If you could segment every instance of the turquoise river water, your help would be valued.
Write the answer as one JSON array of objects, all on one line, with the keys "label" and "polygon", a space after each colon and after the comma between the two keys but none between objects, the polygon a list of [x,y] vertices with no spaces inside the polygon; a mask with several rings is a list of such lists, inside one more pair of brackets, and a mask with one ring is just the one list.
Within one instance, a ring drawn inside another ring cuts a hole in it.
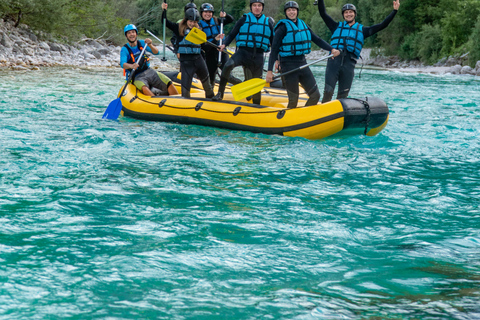
[{"label": "turquoise river water", "polygon": [[[102,114],[123,83],[120,70],[52,69],[24,72],[0,70],[0,319],[480,319],[480,78],[467,76],[412,74],[378,70],[363,70],[361,80],[356,76],[351,96],[378,96],[386,101],[391,111],[389,125],[377,137],[355,136],[333,137],[317,141],[188,125],[148,122],[122,118],[118,121],[101,120]],[[324,67],[314,67],[321,87]]]}]

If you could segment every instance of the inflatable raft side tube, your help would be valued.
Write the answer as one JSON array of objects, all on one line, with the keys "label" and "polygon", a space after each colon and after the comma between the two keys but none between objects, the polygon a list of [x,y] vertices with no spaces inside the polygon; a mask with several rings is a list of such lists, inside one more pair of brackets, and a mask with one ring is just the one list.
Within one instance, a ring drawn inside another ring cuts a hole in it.
[{"label": "inflatable raft side tube", "polygon": [[212,126],[220,128],[258,133],[282,135],[286,132],[293,132],[298,131],[323,124],[343,117],[343,112],[337,113],[307,122],[285,127],[258,127],[245,125],[224,121],[220,121],[207,119],[197,118],[189,116],[180,116],[164,114],[143,113],[137,112],[124,108],[123,110],[125,116],[142,120],[168,122],[186,124],[192,124],[206,126]]},{"label": "inflatable raft side tube", "polygon": [[375,97],[368,97],[364,99],[354,99],[350,98],[346,99],[339,99],[344,109],[345,115],[344,129],[363,128],[367,128],[367,132],[372,129],[381,129],[376,132],[378,133],[387,125],[389,114],[389,109],[384,101]]}]

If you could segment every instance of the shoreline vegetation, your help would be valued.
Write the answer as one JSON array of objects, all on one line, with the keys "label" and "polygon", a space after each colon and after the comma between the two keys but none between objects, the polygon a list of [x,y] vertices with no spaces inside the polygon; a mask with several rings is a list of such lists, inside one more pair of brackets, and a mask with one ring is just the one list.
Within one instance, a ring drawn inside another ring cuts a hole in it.
[{"label": "shoreline vegetation", "polygon": [[[41,32],[37,34],[25,25],[14,26],[11,22],[6,22],[0,19],[0,68],[9,68],[15,70],[38,70],[44,67],[60,66],[71,67],[112,67],[119,68],[120,46],[111,45],[101,38],[97,39],[84,38],[77,42],[68,44],[53,40],[44,40],[52,37]],[[468,55],[444,58],[433,65],[426,65],[418,61],[402,61],[398,56],[384,56],[380,54],[374,54],[373,51],[378,52],[378,50],[365,48],[362,52],[362,57],[357,64],[357,68],[363,64],[364,68],[373,67],[407,72],[441,74],[464,74],[476,76],[480,76],[480,60],[473,68],[468,65]],[[178,70],[178,61],[171,59],[165,63],[158,59],[154,59],[153,68],[163,70]],[[306,57],[311,60],[317,59],[328,54],[324,51],[319,50],[313,52]],[[159,44],[154,39],[154,44]]]}]

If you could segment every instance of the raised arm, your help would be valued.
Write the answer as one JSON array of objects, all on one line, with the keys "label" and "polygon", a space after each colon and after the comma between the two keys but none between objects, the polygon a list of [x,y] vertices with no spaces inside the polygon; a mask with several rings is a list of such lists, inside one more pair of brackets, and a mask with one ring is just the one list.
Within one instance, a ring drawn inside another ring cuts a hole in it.
[{"label": "raised arm", "polygon": [[333,33],[338,26],[338,22],[337,22],[327,14],[326,9],[324,2],[324,0],[318,0],[318,10],[320,14],[325,23],[332,33]]},{"label": "raised arm", "polygon": [[364,27],[363,30],[364,38],[367,38],[384,29],[389,25],[397,13],[398,12],[397,10],[393,10],[387,17],[384,21],[378,24],[368,27]]}]

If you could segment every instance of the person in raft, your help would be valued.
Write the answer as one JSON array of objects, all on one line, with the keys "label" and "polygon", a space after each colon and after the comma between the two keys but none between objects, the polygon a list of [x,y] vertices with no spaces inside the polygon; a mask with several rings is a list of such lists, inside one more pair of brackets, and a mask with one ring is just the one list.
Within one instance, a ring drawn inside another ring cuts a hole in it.
[{"label": "person in raft", "polygon": [[125,71],[126,78],[128,79],[132,70],[136,70],[135,75],[134,84],[143,94],[148,96],[161,95],[174,95],[178,93],[171,80],[165,75],[150,68],[149,60],[146,54],[144,54],[144,62],[140,65],[141,59],[140,55],[144,47],[147,46],[146,51],[147,51],[155,55],[159,55],[159,50],[152,44],[152,40],[148,38],[144,40],[137,40],[138,31],[135,25],[129,24],[124,27],[124,33],[127,39],[128,43],[123,46],[120,53],[120,65]]},{"label": "person in raft", "polygon": [[[261,78],[263,73],[264,55],[270,48],[274,34],[274,24],[272,19],[267,17],[263,14],[264,6],[264,0],[250,0],[250,8],[251,12],[245,14],[237,22],[234,27],[220,47],[222,50],[232,42],[235,37],[238,49],[227,62],[224,67],[221,74],[218,94],[211,100],[219,101],[223,99],[225,88],[230,75],[233,69],[240,65],[244,67],[245,80],[256,78]],[[253,97],[253,104],[260,104],[261,100],[261,92],[257,92]]]},{"label": "person in raft", "polygon": [[[269,83],[273,81],[273,68],[275,61],[279,58],[281,72],[287,72],[307,64],[305,55],[311,53],[311,43],[312,41],[321,48],[330,52],[336,57],[340,54],[340,51],[333,48],[329,44],[319,37],[308,27],[304,21],[298,18],[299,10],[299,6],[297,2],[293,1],[287,1],[284,6],[284,11],[286,18],[279,21],[275,27],[275,33],[268,65],[268,71],[266,77],[266,82]],[[308,67],[292,73],[283,78],[289,99],[287,108],[296,108],[299,96],[299,82],[310,97],[304,106],[309,106],[316,105],[320,98],[320,93],[314,75]]]},{"label": "person in raft", "polygon": [[[219,41],[215,39],[220,33],[221,29],[220,23],[221,24],[220,20],[223,19],[223,24],[227,25],[233,22],[234,18],[230,15],[220,11],[220,18],[219,20],[214,14],[214,8],[212,4],[208,3],[203,3],[200,8],[202,20],[200,20],[199,25],[202,30],[206,34],[207,40],[218,46]],[[218,61],[219,54],[215,47],[209,45],[204,47],[206,64],[209,72],[211,85],[214,86],[217,68],[223,69],[223,68],[229,57],[227,53],[221,52],[220,66]],[[242,81],[232,76],[228,79],[230,83],[237,84]]]},{"label": "person in raft", "polygon": [[200,15],[197,9],[191,8],[187,9],[183,20],[179,23],[174,23],[167,19],[166,15],[168,7],[168,4],[164,2],[162,5],[163,12],[162,17],[162,21],[166,21],[166,27],[173,31],[173,32],[177,38],[179,59],[180,63],[181,79],[181,91],[182,97],[190,98],[190,91],[194,74],[196,73],[203,86],[206,98],[212,98],[214,94],[209,78],[208,70],[205,61],[201,55],[202,49],[202,45],[198,45],[185,39],[187,35],[194,27],[198,28],[198,22],[200,18]]},{"label": "person in raft", "polygon": [[400,4],[399,0],[393,0],[393,10],[382,23],[367,27],[356,22],[357,10],[353,4],[345,4],[342,9],[343,22],[335,22],[326,12],[326,8],[323,0],[318,0],[318,9],[321,16],[325,23],[332,33],[332,37],[330,43],[333,47],[342,51],[341,57],[337,59],[328,59],[325,77],[325,85],[322,103],[331,101],[338,80],[338,86],[337,99],[344,98],[348,96],[353,80],[355,66],[363,48],[364,40],[382,30],[388,26],[395,16],[399,8]]},{"label": "person in raft", "polygon": [[[174,49],[173,51],[177,56],[178,60],[180,57],[178,53],[178,44],[176,35],[174,34],[171,38],[170,40],[173,48]],[[192,8],[197,9],[197,6],[192,2],[188,3],[184,6],[184,14],[188,9]],[[179,23],[183,20],[183,18],[179,20],[176,22]]]}]

